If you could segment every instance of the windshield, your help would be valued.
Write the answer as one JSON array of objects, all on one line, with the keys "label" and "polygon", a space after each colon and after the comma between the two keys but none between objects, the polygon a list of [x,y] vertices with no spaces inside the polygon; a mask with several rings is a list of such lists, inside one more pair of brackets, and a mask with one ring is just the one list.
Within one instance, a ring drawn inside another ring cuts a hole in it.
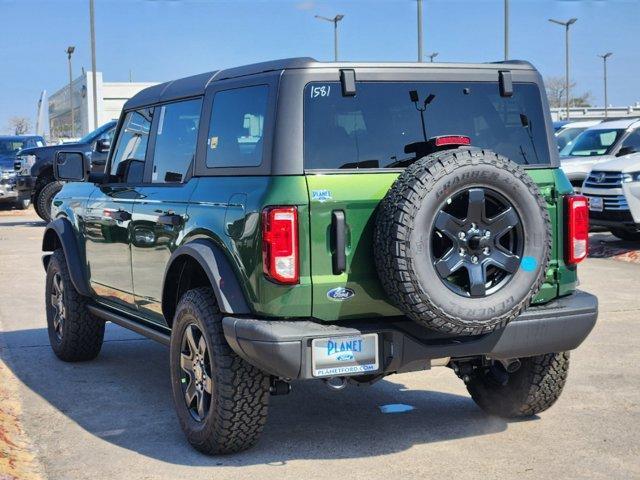
[{"label": "windshield", "polygon": [[565,146],[571,142],[581,133],[586,130],[587,127],[576,127],[574,128],[569,128],[563,129],[556,133],[556,141],[558,148],[558,150],[562,150]]},{"label": "windshield", "polygon": [[444,135],[462,135],[470,137],[472,146],[490,149],[521,164],[550,164],[550,158],[546,128],[539,89],[535,84],[515,83],[513,96],[501,98],[498,83],[462,82],[437,83],[433,82],[358,82],[356,96],[343,96],[340,82],[313,82],[305,87],[304,134],[305,169],[384,168],[404,167],[416,159],[416,154],[404,153],[412,151],[411,144],[424,144],[428,138]]},{"label": "windshield", "polygon": [[560,155],[564,157],[573,156],[597,156],[606,154],[625,131],[622,129],[600,129],[587,129],[575,138],[573,142],[569,143],[560,151]]},{"label": "windshield", "polygon": [[80,139],[77,143],[91,143],[99,139],[103,136],[111,140],[114,132],[115,124],[116,123],[110,122],[89,133]]},{"label": "windshield", "polygon": [[25,141],[17,140],[0,140],[0,156],[14,156],[25,146]]}]

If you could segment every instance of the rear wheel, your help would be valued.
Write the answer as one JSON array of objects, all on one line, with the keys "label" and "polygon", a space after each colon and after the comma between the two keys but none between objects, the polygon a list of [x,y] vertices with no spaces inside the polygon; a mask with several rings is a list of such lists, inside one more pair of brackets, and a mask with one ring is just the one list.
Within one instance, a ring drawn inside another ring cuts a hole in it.
[{"label": "rear wheel", "polygon": [[170,355],[173,398],[180,424],[191,445],[201,452],[212,455],[237,452],[248,448],[256,442],[266,422],[269,396],[269,376],[236,355],[227,343],[222,330],[221,316],[215,302],[211,288],[197,288],[184,294],[177,308],[172,328]]},{"label": "rear wheel", "polygon": [[498,361],[489,367],[476,370],[467,384],[467,388],[473,399],[483,410],[490,414],[507,418],[526,417],[534,415],[546,410],[552,406],[560,396],[567,379],[569,364],[569,352],[553,353],[520,359],[521,363],[520,368],[512,373],[507,373]]},{"label": "rear wheel", "polygon": [[627,241],[640,241],[640,232],[636,231],[627,230],[621,229],[611,229],[612,234],[620,239]]},{"label": "rear wheel", "polygon": [[63,251],[59,249],[52,254],[47,268],[45,301],[49,341],[54,352],[61,360],[72,362],[77,361],[91,360],[99,354],[103,341],[105,326],[104,321],[92,315],[87,308],[89,300],[78,293],[71,280]]},{"label": "rear wheel", "polygon": [[36,213],[45,221],[47,222],[51,221],[51,209],[53,200],[55,196],[62,188],[62,182],[54,181],[49,183],[48,183],[38,192],[34,201]]}]

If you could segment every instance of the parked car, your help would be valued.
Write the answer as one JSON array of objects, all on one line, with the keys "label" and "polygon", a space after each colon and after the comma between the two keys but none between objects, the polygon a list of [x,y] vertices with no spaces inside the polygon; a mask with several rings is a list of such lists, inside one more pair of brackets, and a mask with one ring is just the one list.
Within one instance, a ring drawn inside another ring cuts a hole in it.
[{"label": "parked car", "polygon": [[640,151],[640,121],[637,117],[631,119],[615,120],[603,122],[587,129],[560,151],[561,161],[561,166],[576,191],[580,191],[582,184],[591,170],[598,163],[610,160],[614,157],[621,156]]},{"label": "parked car", "polygon": [[553,122],[553,128],[554,132],[558,132],[561,129],[567,124],[570,122],[566,120],[559,120]]},{"label": "parked car", "polygon": [[588,214],[586,198],[575,195],[559,165],[541,76],[529,63],[461,64],[323,63],[301,58],[263,63],[193,76],[145,89],[125,103],[105,172],[87,174],[88,160],[82,150],[58,152],[54,166],[58,179],[69,181],[56,196],[43,241],[48,332],[53,352],[64,361],[90,360],[99,354],[108,320],[168,345],[173,398],[178,418],[190,444],[208,454],[236,452],[253,445],[265,425],[270,394],[287,394],[293,380],[321,379],[336,390],[350,383],[366,386],[388,375],[446,365],[463,380],[475,402],[488,413],[505,417],[529,417],[547,409],[558,399],[568,375],[569,351],[579,346],[596,323],[598,299],[577,289],[576,264],[587,256]]},{"label": "parked car", "polygon": [[592,225],[608,228],[619,239],[634,241],[640,241],[640,153],[635,153],[597,164],[589,174],[583,185],[583,192],[589,199],[589,213]]},{"label": "parked car", "polygon": [[591,120],[587,121],[583,121],[569,122],[562,126],[555,134],[557,146],[559,151],[566,147],[566,145],[570,143],[581,133],[588,128],[600,123],[600,120]]},{"label": "parked car", "polygon": [[15,167],[18,174],[16,180],[17,188],[22,198],[30,198],[38,215],[45,221],[51,220],[50,211],[51,203],[55,195],[61,188],[61,183],[56,181],[53,175],[53,160],[57,152],[68,150],[69,148],[80,149],[90,155],[91,161],[91,171],[100,172],[104,169],[112,138],[115,130],[116,122],[112,121],[105,124],[82,138],[76,143],[46,146],[38,145],[23,149],[19,154]]},{"label": "parked car", "polygon": [[0,203],[11,203],[20,209],[27,209],[30,203],[30,196],[21,194],[16,188],[16,175],[15,166],[17,155],[23,148],[42,147],[47,145],[43,137],[35,135],[17,135],[15,136],[0,136]]}]

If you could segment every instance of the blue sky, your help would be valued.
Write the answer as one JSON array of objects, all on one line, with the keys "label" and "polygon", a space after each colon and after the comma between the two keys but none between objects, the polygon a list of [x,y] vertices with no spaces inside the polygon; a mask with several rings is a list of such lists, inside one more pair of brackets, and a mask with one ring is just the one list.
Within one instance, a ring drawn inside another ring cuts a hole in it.
[{"label": "blue sky", "polygon": [[[339,13],[346,15],[340,26],[341,60],[412,61],[416,59],[416,5],[414,0],[255,1],[179,0],[96,0],[97,68],[103,72],[106,81],[128,81],[130,68],[135,81],[163,81],[214,69],[276,58],[307,56],[329,61],[333,54],[332,24],[314,19],[313,14],[329,16]],[[546,76],[564,76],[564,30],[546,20],[551,17],[562,19],[579,17],[572,29],[572,77],[578,84],[578,91],[590,90],[597,105],[603,103],[602,62],[596,54],[613,51],[609,64],[609,102],[615,105],[629,105],[640,100],[640,0],[585,1],[557,0],[511,0],[511,57],[530,60]],[[66,46],[75,45],[74,70],[91,67],[89,39],[88,0],[0,0],[0,132],[6,131],[8,119],[13,116],[25,116],[34,121],[37,98],[42,88],[52,93],[67,82]],[[441,61],[488,61],[503,57],[503,0],[424,0],[424,18],[425,54],[437,50]]]}]

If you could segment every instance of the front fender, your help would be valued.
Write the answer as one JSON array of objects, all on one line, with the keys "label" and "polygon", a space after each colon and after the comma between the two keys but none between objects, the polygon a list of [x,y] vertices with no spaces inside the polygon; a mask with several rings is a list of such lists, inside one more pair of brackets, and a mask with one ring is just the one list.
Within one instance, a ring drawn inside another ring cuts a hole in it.
[{"label": "front fender", "polygon": [[[64,253],[67,265],[73,285],[80,295],[90,296],[90,291],[86,273],[78,245],[77,240],[72,223],[67,218],[57,218],[49,223],[45,230],[42,245],[42,251],[47,252],[52,252],[58,248],[62,248]],[[43,256],[43,263],[46,271],[50,255]]]}]

